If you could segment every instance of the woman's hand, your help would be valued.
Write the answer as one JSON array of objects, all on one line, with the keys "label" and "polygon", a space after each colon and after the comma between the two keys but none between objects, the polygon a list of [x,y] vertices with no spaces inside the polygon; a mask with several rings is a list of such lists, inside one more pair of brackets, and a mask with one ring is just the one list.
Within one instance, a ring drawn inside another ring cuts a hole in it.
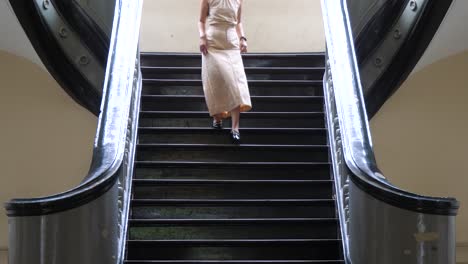
[{"label": "woman's hand", "polygon": [[240,49],[241,53],[247,53],[247,47],[248,49],[247,41],[244,39],[243,38],[240,42]]},{"label": "woman's hand", "polygon": [[204,37],[200,37],[200,51],[203,55],[207,55],[208,53],[208,47],[207,40],[206,36],[202,36]]}]

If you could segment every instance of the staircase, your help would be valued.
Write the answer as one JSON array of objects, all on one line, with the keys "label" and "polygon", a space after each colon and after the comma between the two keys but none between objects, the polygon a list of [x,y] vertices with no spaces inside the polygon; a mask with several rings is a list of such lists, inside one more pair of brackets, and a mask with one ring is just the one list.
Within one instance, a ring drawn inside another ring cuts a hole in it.
[{"label": "staircase", "polygon": [[324,124],[322,78],[324,70],[324,58],[322,54],[247,54],[244,59],[253,105],[253,111],[241,114],[241,127],[242,145],[230,145],[228,122],[224,122],[226,129],[220,132],[210,128],[211,122],[204,100],[200,74],[200,56],[192,54],[142,54],[142,70],[144,79],[137,151],[127,246],[127,264],[160,263],[298,263],[332,264],[344,263],[341,251],[342,245],[333,195],[333,182],[331,177],[326,129]]}]

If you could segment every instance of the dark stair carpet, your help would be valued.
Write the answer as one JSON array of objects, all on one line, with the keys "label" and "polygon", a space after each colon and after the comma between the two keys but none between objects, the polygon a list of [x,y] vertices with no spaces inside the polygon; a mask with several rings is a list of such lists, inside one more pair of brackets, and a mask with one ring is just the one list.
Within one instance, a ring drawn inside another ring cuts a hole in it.
[{"label": "dark stair carpet", "polygon": [[126,264],[173,263],[223,263],[238,264],[261,263],[300,263],[333,264],[344,263],[342,255],[339,223],[333,198],[333,180],[330,173],[329,152],[324,117],[322,78],[324,71],[324,54],[247,54],[244,59],[253,105],[252,111],[241,115],[242,145],[232,145],[228,137],[230,121],[224,121],[225,130],[213,131],[204,100],[201,81],[200,54],[145,53],[141,59],[144,82],[140,118],[126,253]]}]

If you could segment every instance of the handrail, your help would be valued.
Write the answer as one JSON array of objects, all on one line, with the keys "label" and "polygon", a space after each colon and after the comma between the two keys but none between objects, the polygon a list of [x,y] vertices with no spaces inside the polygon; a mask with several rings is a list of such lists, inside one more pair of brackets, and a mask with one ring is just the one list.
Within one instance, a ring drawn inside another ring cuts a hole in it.
[{"label": "handrail", "polygon": [[66,192],[51,196],[32,199],[13,199],[6,204],[8,216],[28,216],[50,214],[72,209],[94,200],[108,190],[117,180],[116,172],[121,166],[125,148],[125,140],[127,133],[127,126],[130,109],[134,78],[137,74],[135,69],[141,11],[141,1],[134,1],[121,0],[117,2],[112,35],[104,87],[104,91],[94,148],[91,169],[83,182],[75,188]]},{"label": "handrail", "polygon": [[[93,20],[97,17],[87,17],[85,12],[79,9],[84,3],[79,4],[74,1],[36,0],[7,0],[39,57],[46,68],[65,91],[79,104],[98,116],[102,99],[102,92],[109,48],[111,25],[107,28],[108,32],[99,30],[103,27],[95,28],[100,24]],[[113,9],[114,0],[101,0],[100,3],[112,3],[110,9]]]},{"label": "handrail", "polygon": [[[361,74],[361,79],[368,116],[372,118],[389,98],[401,85],[411,73],[431,42],[439,27],[449,11],[453,0],[438,1],[428,0],[388,0],[384,1],[366,0],[354,0],[349,2],[349,11],[355,37],[356,54]],[[354,7],[373,4],[363,21],[358,18],[363,15],[359,8]]]},{"label": "handrail", "polygon": [[[337,196],[345,255],[347,263],[416,263],[414,262],[403,262],[402,252],[413,252],[409,250],[402,250],[395,259],[384,260],[380,258],[388,257],[388,253],[393,250],[398,251],[402,247],[413,243],[404,239],[411,239],[414,234],[405,234],[404,223],[387,223],[382,219],[390,218],[414,222],[408,223],[407,230],[415,229],[415,234],[425,234],[430,227],[444,232],[435,232],[440,243],[439,245],[443,250],[448,264],[455,257],[450,246],[454,236],[454,217],[457,213],[459,204],[454,198],[440,198],[421,196],[397,188],[388,181],[379,170],[375,159],[357,63],[355,53],[346,0],[334,1],[322,0],[322,4],[327,45],[327,67],[324,81],[326,97],[327,119],[330,136],[330,143],[332,151],[332,160],[336,183]],[[373,252],[365,252],[371,244],[382,243],[383,249],[377,246],[381,250],[387,250],[387,256],[378,256],[378,249]],[[399,245],[393,245],[394,249],[385,248],[385,243],[395,243],[387,233],[391,230],[397,231],[401,227],[400,234],[392,234]],[[374,230],[369,229],[376,222],[382,217],[381,225]],[[379,230],[386,233],[388,237],[379,237]],[[374,218],[370,220],[365,219],[366,213]],[[376,215],[377,210],[388,215]],[[442,223],[436,228],[435,222]],[[363,237],[358,239],[358,233]],[[369,221],[369,225],[364,224]]]},{"label": "handrail", "polygon": [[105,29],[90,15],[86,11],[81,5],[81,3],[74,0],[64,1],[50,0],[52,4],[54,4],[61,15],[67,18],[67,20],[80,37],[82,41],[93,53],[102,65],[106,65],[108,54],[111,34],[110,29]]},{"label": "handrail", "polygon": [[[135,150],[142,79],[139,64],[138,44],[142,7],[142,0],[116,0],[113,26],[103,92],[103,98],[93,152],[93,157],[89,173],[80,185],[71,190],[53,196],[31,199],[14,199],[5,204],[9,218],[9,258],[11,264],[27,264],[56,263],[79,264],[85,263],[114,264],[124,263],[125,245]],[[45,1],[50,5],[50,0]],[[53,19],[53,14],[49,13]]]}]

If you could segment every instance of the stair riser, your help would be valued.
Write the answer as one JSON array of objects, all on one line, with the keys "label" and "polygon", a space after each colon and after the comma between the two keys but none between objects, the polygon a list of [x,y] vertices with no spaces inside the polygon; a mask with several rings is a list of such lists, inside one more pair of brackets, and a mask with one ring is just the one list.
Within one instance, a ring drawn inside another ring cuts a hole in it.
[{"label": "stair riser", "polygon": [[[252,99],[252,112],[277,112],[280,107],[281,111],[290,112],[317,112],[323,110],[323,98],[313,98],[315,99],[303,100],[286,100],[282,99],[268,100]],[[144,111],[207,111],[208,109],[204,98],[156,98],[143,98],[142,109]]]},{"label": "stair riser", "polygon": [[132,212],[132,217],[136,219],[227,219],[231,218],[235,219],[246,218],[310,218],[318,217],[325,218],[331,218],[335,217],[334,203],[321,203],[310,205],[295,205],[292,201],[290,205],[262,206],[258,205],[254,206],[212,205],[197,205],[187,206],[182,204],[171,206],[134,206]]},{"label": "stair riser", "polygon": [[[254,118],[241,114],[240,126],[243,127],[270,128],[324,128],[324,123],[323,116],[298,118],[278,117]],[[188,115],[184,117],[175,116],[175,117],[157,115],[154,117],[147,117],[146,115],[142,115],[140,119],[140,126],[145,127],[211,127],[212,123],[212,119],[207,113],[205,117],[192,117]],[[228,119],[223,122],[224,127],[229,128],[231,127],[230,119]]]},{"label": "stair riser", "polygon": [[[262,86],[249,86],[250,96],[323,96],[323,90],[320,86],[314,87],[315,86],[297,87],[284,87]],[[142,94],[149,95],[204,95],[202,86],[173,86],[153,84],[146,84],[143,89]]]},{"label": "stair riser", "polygon": [[[324,70],[312,70],[308,72],[288,73],[280,73],[282,72],[274,73],[252,73],[246,70],[247,80],[320,80],[323,78]],[[173,72],[161,71],[149,69],[145,69],[143,72],[143,79],[186,79],[190,80],[197,79],[201,79],[201,73],[199,72],[192,73],[188,72]]]},{"label": "stair riser", "polygon": [[331,190],[331,182],[326,183],[310,184],[300,183],[302,184],[289,184],[285,183],[277,184],[230,184],[184,185],[180,184],[174,185],[138,186],[134,186],[134,199],[189,199],[195,197],[198,199],[331,199],[332,195]]},{"label": "stair riser", "polygon": [[152,168],[136,167],[135,176],[136,179],[189,179],[222,180],[326,180],[330,179],[330,172],[328,166],[317,166],[316,168],[310,169],[298,169],[260,168],[257,169],[253,168],[201,168],[194,167],[186,168]]},{"label": "stair riser", "polygon": [[237,260],[248,259],[257,260],[280,259],[284,260],[295,259],[318,259],[322,260],[331,259],[335,259],[339,252],[339,243],[318,243],[311,245],[264,245],[224,246],[212,246],[208,245],[204,246],[194,246],[188,245],[172,246],[157,244],[158,245],[144,244],[137,244],[129,243],[129,248],[128,259],[148,260],[157,259],[168,260],[172,259],[183,260],[201,259],[206,260]]},{"label": "stair riser", "polygon": [[149,161],[153,160],[164,161],[192,161],[215,162],[300,162],[324,162],[328,161],[328,151],[326,148],[308,149],[278,149],[244,148],[208,149],[199,149],[179,147],[165,148],[146,148],[138,147],[137,156],[137,160],[142,161]]},{"label": "stair riser", "polygon": [[[139,139],[139,143],[170,143],[175,144],[179,143],[192,144],[227,144],[231,143],[230,139],[226,135],[227,131],[221,132],[196,132],[178,133],[170,132],[166,133],[160,132],[151,133],[150,131],[144,133],[140,132]],[[326,145],[326,138],[325,131],[318,133],[308,133],[310,134],[303,133],[291,134],[276,132],[254,133],[250,133],[246,131],[242,131],[243,141],[244,144],[268,144],[301,145]]]},{"label": "stair riser", "polygon": [[289,239],[305,239],[309,238],[320,239],[337,239],[337,226],[336,222],[331,221],[312,224],[297,223],[287,224],[261,224],[239,225],[226,224],[214,225],[174,226],[168,225],[164,225],[149,227],[131,227],[130,232],[130,239],[149,240],[180,239],[180,240],[191,239],[276,239],[280,238]]},{"label": "stair riser", "polygon": [[[254,58],[247,56],[243,57],[244,66],[247,67],[323,67],[325,59],[323,55],[314,55],[310,56],[286,56],[273,58],[259,57]],[[168,56],[142,56],[141,61],[141,66],[164,67],[201,67],[201,55],[197,56],[186,56],[182,57]]]}]

